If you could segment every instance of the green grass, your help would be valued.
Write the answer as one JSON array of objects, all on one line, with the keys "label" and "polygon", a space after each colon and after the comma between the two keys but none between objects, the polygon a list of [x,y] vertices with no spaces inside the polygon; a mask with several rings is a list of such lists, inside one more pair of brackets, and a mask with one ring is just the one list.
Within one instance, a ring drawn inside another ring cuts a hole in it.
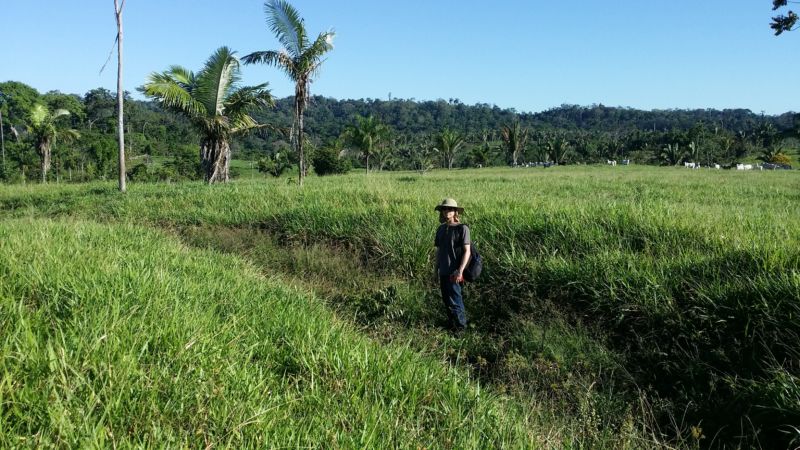
[{"label": "green grass", "polygon": [[[586,167],[444,171],[421,175],[410,173],[310,177],[303,189],[272,179],[241,180],[221,187],[198,184],[130,185],[128,195],[117,195],[112,185],[60,186],[17,186],[0,188],[0,212],[7,219],[32,217],[105,222],[111,227],[129,223],[168,229],[208,229],[204,236],[183,236],[188,242],[236,254],[264,272],[282,272],[281,285],[294,274],[311,285],[332,286],[323,292],[352,313],[358,324],[390,323],[395,337],[407,330],[416,349],[435,327],[439,312],[431,273],[432,235],[437,222],[431,207],[448,195],[467,206],[466,220],[487,263],[485,277],[467,290],[468,311],[477,329],[447,357],[467,364],[492,392],[510,394],[518,406],[533,394],[542,401],[534,416],[547,417],[539,430],[560,442],[619,447],[655,432],[648,415],[653,413],[665,439],[688,445],[693,440],[677,434],[696,426],[715,443],[786,446],[793,435],[782,433],[800,418],[796,341],[800,294],[800,177],[794,172],[689,171],[682,168]],[[385,283],[371,290],[358,283],[336,298],[337,286],[347,286],[347,272],[365,268]],[[273,244],[246,243],[242,236],[226,237],[224,229],[247,229],[270,236]],[[294,247],[310,249],[289,259],[273,256]],[[349,266],[327,252],[336,250],[360,263]],[[326,274],[324,261],[338,267]]]},{"label": "green grass", "polygon": [[189,250],[159,233],[128,225],[100,225],[79,221],[12,220],[0,223],[0,327],[2,362],[0,373],[0,445],[77,447],[146,446],[304,447],[321,445],[334,447],[383,448],[409,446],[471,448],[522,446],[542,440],[527,416],[501,398],[479,388],[462,374],[398,345],[378,346],[333,317],[318,303],[257,274],[253,268],[232,257],[206,251]]},{"label": "green grass", "polygon": [[259,172],[258,171],[257,161],[237,160],[235,159],[230,162],[230,170],[236,174],[238,179],[263,179],[266,175]]}]

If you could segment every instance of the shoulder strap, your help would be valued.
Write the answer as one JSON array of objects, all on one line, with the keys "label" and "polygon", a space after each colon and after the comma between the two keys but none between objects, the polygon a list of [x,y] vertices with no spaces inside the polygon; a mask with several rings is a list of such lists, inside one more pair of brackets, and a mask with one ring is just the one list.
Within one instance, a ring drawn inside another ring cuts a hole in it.
[{"label": "shoulder strap", "polygon": [[463,247],[464,235],[465,231],[465,227],[468,228],[468,225],[464,223],[462,223],[460,224],[461,238],[462,245]]}]

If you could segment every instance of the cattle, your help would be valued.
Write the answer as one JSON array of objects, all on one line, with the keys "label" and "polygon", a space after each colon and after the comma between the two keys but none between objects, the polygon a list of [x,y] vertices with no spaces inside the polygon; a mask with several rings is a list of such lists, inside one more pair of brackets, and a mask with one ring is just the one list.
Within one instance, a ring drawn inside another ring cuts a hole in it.
[{"label": "cattle", "polygon": [[615,160],[607,160],[607,164],[612,166],[616,166],[617,165],[617,161]]}]

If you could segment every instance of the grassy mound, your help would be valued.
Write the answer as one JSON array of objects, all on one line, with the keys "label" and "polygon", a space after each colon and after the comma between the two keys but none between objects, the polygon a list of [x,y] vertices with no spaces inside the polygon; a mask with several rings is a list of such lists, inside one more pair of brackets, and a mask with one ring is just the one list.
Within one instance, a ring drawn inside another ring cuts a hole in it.
[{"label": "grassy mound", "polygon": [[381,347],[337,320],[318,304],[259,275],[251,267],[232,257],[185,248],[159,233],[128,225],[100,225],[78,221],[14,220],[0,222],[0,385],[0,447],[26,446],[101,447],[122,446],[241,447],[262,448],[272,446],[305,447],[392,448],[409,446],[467,448],[518,447],[539,441],[536,427],[512,405],[472,384],[463,374],[417,354],[400,345]]}]

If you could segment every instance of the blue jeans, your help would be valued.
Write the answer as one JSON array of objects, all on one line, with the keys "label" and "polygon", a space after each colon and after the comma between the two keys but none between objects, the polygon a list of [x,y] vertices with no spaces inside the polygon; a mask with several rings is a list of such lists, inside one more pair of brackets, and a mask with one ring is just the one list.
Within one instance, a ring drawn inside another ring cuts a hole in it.
[{"label": "blue jeans", "polygon": [[440,276],[440,286],[442,298],[449,320],[451,329],[457,330],[466,328],[467,322],[464,305],[462,297],[462,286],[458,283],[451,281],[449,276]]}]

